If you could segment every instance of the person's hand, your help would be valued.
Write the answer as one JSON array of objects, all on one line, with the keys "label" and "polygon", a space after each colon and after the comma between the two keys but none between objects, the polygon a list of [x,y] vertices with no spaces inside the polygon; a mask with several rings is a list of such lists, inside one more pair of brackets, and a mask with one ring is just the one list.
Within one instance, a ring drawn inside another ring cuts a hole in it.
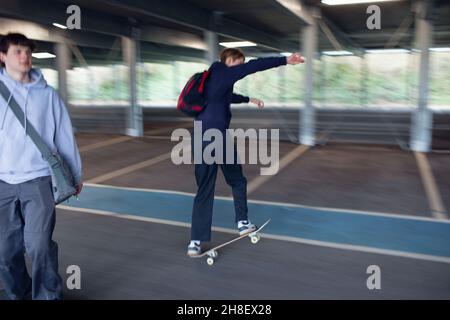
[{"label": "person's hand", "polygon": [[287,64],[295,65],[300,63],[304,63],[305,60],[304,59],[299,53],[294,53],[288,57],[287,58]]},{"label": "person's hand", "polygon": [[263,109],[264,105],[264,102],[261,100],[254,98],[250,98],[250,103],[256,104],[260,110]]},{"label": "person's hand", "polygon": [[76,192],[75,196],[78,196],[81,192],[83,187],[83,183],[80,183],[76,188]]}]

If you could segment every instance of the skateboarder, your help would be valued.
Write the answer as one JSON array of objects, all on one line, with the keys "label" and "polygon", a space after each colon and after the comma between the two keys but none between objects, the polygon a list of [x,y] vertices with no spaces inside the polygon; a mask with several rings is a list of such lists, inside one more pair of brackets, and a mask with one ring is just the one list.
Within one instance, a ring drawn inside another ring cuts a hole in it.
[{"label": "skateboarder", "polygon": [[[231,119],[230,103],[255,103],[260,109],[265,105],[261,100],[247,97],[233,93],[233,87],[236,82],[250,74],[287,64],[296,65],[305,61],[298,52],[287,57],[272,57],[255,59],[245,63],[245,56],[241,50],[234,48],[227,48],[221,52],[219,61],[213,63],[210,68],[210,75],[205,88],[208,103],[205,110],[196,117],[195,121],[202,121],[202,132],[212,128],[220,130],[225,138]],[[235,208],[235,220],[240,235],[250,233],[257,228],[248,220],[247,197],[247,181],[242,172],[242,166],[237,161],[236,145],[234,149],[234,162],[221,164],[206,164],[203,160],[201,164],[195,164],[195,175],[198,188],[194,201],[193,207],[191,231],[191,240],[188,246],[187,254],[192,257],[201,255],[201,242],[210,241],[211,235],[212,216],[215,184],[218,166],[220,165],[227,183],[232,189]],[[207,147],[210,142],[203,142],[202,151]],[[226,147],[222,157],[226,160]]]},{"label": "skateboarder", "polygon": [[[0,280],[9,299],[20,300],[30,297],[41,300],[56,300],[62,298],[63,283],[58,273],[58,247],[52,236],[55,224],[55,206],[52,190],[51,174],[48,164],[36,146],[27,134],[26,125],[22,125],[9,106],[12,97],[19,104],[28,120],[51,149],[56,151],[67,160],[77,184],[77,193],[81,193],[82,185],[80,155],[74,138],[70,118],[65,106],[58,94],[52,87],[48,86],[41,72],[37,69],[32,68],[32,59],[31,54],[35,46],[34,42],[21,34],[11,33],[0,39],[0,57],[2,65],[0,69],[0,81],[9,89],[10,97],[7,101],[0,96]],[[25,263],[24,250],[32,261],[32,274],[30,279]]]}]

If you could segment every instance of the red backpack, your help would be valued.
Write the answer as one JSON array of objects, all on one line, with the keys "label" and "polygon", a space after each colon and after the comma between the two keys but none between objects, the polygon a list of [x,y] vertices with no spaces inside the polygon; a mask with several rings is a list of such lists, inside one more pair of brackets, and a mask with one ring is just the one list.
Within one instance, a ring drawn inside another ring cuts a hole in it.
[{"label": "red backpack", "polygon": [[188,81],[184,87],[178,99],[177,109],[191,117],[195,117],[201,113],[206,107],[207,101],[205,93],[205,84],[210,72],[209,70],[205,70],[205,71],[194,74]]}]

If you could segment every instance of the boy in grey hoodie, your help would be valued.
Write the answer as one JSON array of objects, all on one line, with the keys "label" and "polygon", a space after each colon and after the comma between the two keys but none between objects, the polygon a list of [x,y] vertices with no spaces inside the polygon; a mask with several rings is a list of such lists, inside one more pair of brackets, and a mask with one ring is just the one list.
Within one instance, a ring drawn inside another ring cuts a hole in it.
[{"label": "boy in grey hoodie", "polygon": [[[0,278],[9,299],[24,299],[31,295],[33,299],[62,299],[62,280],[58,273],[58,246],[52,239],[55,222],[55,206],[52,192],[51,173],[47,163],[31,139],[26,134],[26,130],[13,113],[4,98],[0,95]],[[31,54],[35,46],[33,42],[21,34],[11,33],[0,39],[0,58],[3,68],[0,68],[0,79],[8,88],[11,94],[22,109],[26,117],[41,137],[53,151],[57,151],[67,162],[77,182],[77,195],[81,192],[82,186],[81,163],[79,152],[74,137],[68,112],[63,102],[55,90],[47,84],[41,72],[32,68]],[[24,250],[33,262],[31,279],[27,271],[24,258]]]}]

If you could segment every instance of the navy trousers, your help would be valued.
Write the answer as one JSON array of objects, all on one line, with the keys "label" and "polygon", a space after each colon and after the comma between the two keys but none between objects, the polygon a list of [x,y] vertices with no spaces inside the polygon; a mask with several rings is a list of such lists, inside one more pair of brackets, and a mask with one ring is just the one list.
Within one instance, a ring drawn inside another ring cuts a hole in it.
[{"label": "navy trousers", "polygon": [[[195,175],[198,188],[197,193],[194,199],[191,230],[191,240],[211,241],[211,232],[215,184],[219,165],[228,185],[232,188],[235,210],[235,222],[248,219],[247,196],[247,181],[243,174],[241,164],[237,164],[237,155],[236,146],[234,146],[234,164],[207,164],[203,162],[200,164],[195,164]],[[208,143],[204,143],[202,150],[206,147]],[[224,161],[226,158],[226,150],[224,150]]]},{"label": "navy trousers", "polygon": [[[19,184],[9,184],[0,180],[0,280],[9,299],[17,300],[24,299],[30,296],[34,299],[43,300],[53,300],[62,299],[62,280],[58,273],[58,246],[52,239],[55,222],[55,209],[51,184],[51,178],[47,176],[38,178]],[[24,252],[30,257],[32,264],[31,279],[26,268]]]}]

